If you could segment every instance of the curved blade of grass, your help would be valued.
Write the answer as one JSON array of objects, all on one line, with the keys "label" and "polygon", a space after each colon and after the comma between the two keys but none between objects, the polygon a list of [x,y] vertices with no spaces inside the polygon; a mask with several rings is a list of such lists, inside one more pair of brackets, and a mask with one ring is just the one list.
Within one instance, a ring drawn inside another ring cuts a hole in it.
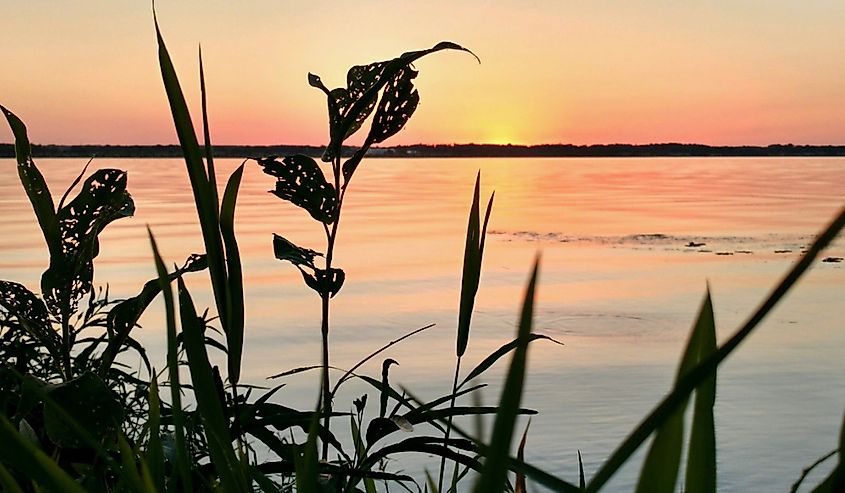
[{"label": "curved blade of grass", "polygon": [[154,15],[158,47],[159,64],[175,127],[185,160],[208,258],[209,271],[216,304],[223,328],[228,335],[226,301],[227,276],[224,261],[223,247],[218,218],[218,204],[215,200],[216,190],[212,189],[189,111],[171,59]]},{"label": "curved blade of grass", "polygon": [[[642,466],[636,491],[640,493],[671,493],[675,491],[682,453],[684,429],[684,414],[688,398],[670,414],[657,430]],[[715,341],[715,332],[712,306],[708,289],[697,318],[694,324],[678,370],[677,379],[683,378],[698,362],[701,352],[700,348],[706,332],[712,333]]]},{"label": "curved blade of grass", "polygon": [[242,268],[238,245],[234,230],[234,217],[238,192],[244,168],[243,162],[230,176],[225,189],[220,214],[220,230],[225,248],[228,285],[226,291],[227,308],[226,312],[229,319],[227,323],[228,369],[230,382],[236,385],[239,380],[243,346],[244,332],[244,301]]},{"label": "curved blade of grass", "polygon": [[710,377],[720,363],[738,347],[754,330],[812,264],[822,250],[832,242],[845,225],[845,209],[842,209],[830,224],[817,238],[804,254],[745,323],[716,351],[697,365],[683,378],[678,381],[673,389],[615,450],[589,483],[586,492],[597,492],[628,459],[653,431],[661,425],[689,396],[700,384]]},{"label": "curved blade of grass", "polygon": [[[475,378],[479,376],[494,364],[501,358],[518,347],[519,339],[514,340],[502,346],[488,356],[474,368],[469,373],[461,382],[457,387],[459,389]],[[548,340],[556,344],[562,345],[564,344],[548,336],[533,333],[529,335],[529,343],[539,339],[543,339]]]},{"label": "curved blade of grass", "polygon": [[481,255],[479,249],[480,223],[480,170],[476,179],[472,203],[468,220],[463,263],[456,345],[456,354],[459,359],[465,353],[468,343],[471,317],[480,279]]},{"label": "curved blade of grass", "polygon": [[579,471],[579,488],[583,490],[586,488],[586,483],[584,469],[581,454],[579,449],[578,453]]},{"label": "curved blade of grass", "polygon": [[843,424],[840,433],[838,453],[838,463],[834,469],[826,479],[814,489],[812,493],[836,493],[845,491],[845,417],[843,417]]},{"label": "curved blade of grass", "polygon": [[24,493],[23,490],[18,483],[5,467],[0,462],[0,486],[2,486],[4,491],[11,493]]},{"label": "curved blade of grass", "polygon": [[56,210],[49,189],[43,176],[33,162],[31,155],[31,148],[25,124],[13,113],[1,105],[0,111],[2,111],[15,137],[15,148],[18,174],[34,211],[51,256],[57,253],[60,247],[58,239],[58,227],[56,217]]},{"label": "curved blade of grass", "polygon": [[518,328],[518,346],[514,352],[503,389],[489,449],[484,452],[485,458],[484,468],[474,490],[477,493],[494,492],[503,491],[507,480],[507,472],[510,461],[509,451],[516,419],[520,406],[527,362],[527,353],[529,338],[531,332],[535,292],[539,266],[539,257],[535,262],[525,295]]},{"label": "curved blade of grass", "polygon": [[[685,493],[716,493],[716,470],[717,472],[714,409],[716,395],[716,373],[715,368],[710,376],[696,388],[694,406],[686,468]],[[709,287],[706,296],[699,320],[702,326],[698,332],[699,361],[703,360],[713,354],[717,349],[715,323]]]},{"label": "curved blade of grass", "polygon": [[[514,493],[527,493],[527,487],[524,473],[517,473],[514,485]],[[524,431],[518,447],[517,455],[517,459],[524,462],[524,451],[527,439],[527,435],[530,424],[530,419]]]},{"label": "curved blade of grass", "polygon": [[801,475],[792,486],[789,493],[796,493],[803,482],[810,473],[817,467],[838,453],[838,449],[834,449],[828,453],[818,459],[810,465],[803,470]]},{"label": "curved blade of grass", "polygon": [[45,486],[50,490],[74,493],[86,493],[84,489],[77,483],[49,457],[31,442],[20,434],[3,415],[0,415],[0,444],[0,463],[9,465],[20,471],[27,477]]},{"label": "curved blade of grass", "polygon": [[192,479],[190,470],[191,464],[188,458],[185,431],[185,417],[181,402],[181,387],[180,383],[174,298],[168,274],[151,231],[148,226],[147,230],[150,241],[159,281],[159,288],[162,292],[165,304],[167,339],[167,362],[169,383],[171,394],[171,408],[174,427],[175,457],[175,467],[178,472],[182,487],[182,491],[189,492],[193,491]]},{"label": "curved blade of grass", "polygon": [[229,427],[213,376],[213,372],[205,346],[201,321],[198,317],[191,297],[182,278],[178,278],[178,287],[183,338],[183,342],[187,355],[194,392],[197,402],[197,409],[201,417],[207,440],[210,455],[224,490],[228,492],[244,492],[249,491],[247,475],[242,464],[237,458],[233,450]]},{"label": "curved blade of grass", "polygon": [[201,46],[198,51],[201,103],[203,126],[204,147],[210,195],[214,204],[219,203],[214,163],[213,158],[213,147],[211,141],[210,135],[207,102],[207,95],[205,83],[204,70]]}]

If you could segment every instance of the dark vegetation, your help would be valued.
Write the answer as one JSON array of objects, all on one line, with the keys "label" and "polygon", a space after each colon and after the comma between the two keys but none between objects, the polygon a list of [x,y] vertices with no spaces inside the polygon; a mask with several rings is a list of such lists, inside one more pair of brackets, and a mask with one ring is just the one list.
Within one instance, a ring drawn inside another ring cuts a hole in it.
[{"label": "dark vegetation", "polygon": [[[330,90],[313,74],[308,82],[326,96],[330,139],[321,156],[328,176],[314,158],[300,154],[256,158],[255,162],[275,180],[273,193],[307,213],[325,233],[324,252],[299,246],[277,234],[273,239],[276,258],[292,264],[321,301],[321,354],[317,365],[285,371],[273,377],[283,382],[268,390],[239,381],[245,328],[242,271],[233,224],[243,165],[233,172],[219,197],[209,132],[204,78],[200,61],[203,146],[199,142],[163,38],[158,34],[160,68],[195,200],[206,252],[189,258],[180,268],[163,261],[150,231],[151,255],[159,274],[132,297],[117,301],[91,285],[99,233],[113,221],[133,215],[134,207],[122,170],[100,169],[83,181],[85,169],[56,205],[34,161],[24,124],[4,107],[3,112],[15,137],[17,169],[50,253],[50,265],[41,278],[40,295],[13,281],[0,281],[0,487],[5,491],[187,492],[196,491],[337,492],[424,491],[526,492],[527,479],[558,492],[598,491],[647,439],[651,438],[637,486],[639,492],[675,492],[686,452],[684,491],[713,492],[716,488],[716,451],[713,413],[718,365],[736,349],[845,226],[843,210],[741,328],[717,347],[711,299],[706,294],[680,363],[674,386],[589,479],[580,468],[569,482],[524,463],[525,435],[514,458],[511,443],[520,416],[535,412],[520,406],[529,344],[547,338],[532,332],[533,297],[538,286],[539,258],[529,277],[515,338],[464,374],[460,360],[469,343],[472,311],[478,286],[492,196],[483,209],[477,180],[468,221],[456,339],[456,363],[453,383],[443,396],[424,403],[388,380],[394,359],[384,358],[380,376],[358,374],[359,367],[425,327],[378,348],[351,369],[335,369],[330,363],[330,307],[346,280],[333,258],[345,194],[368,149],[400,131],[415,110],[420,96],[413,86],[415,59],[444,50],[469,51],[453,43],[443,42],[430,49],[406,53],[394,59],[350,68],[346,86]],[[161,293],[166,306],[167,362],[164,371],[155,370],[131,334],[142,312]],[[310,371],[320,372],[320,398],[313,409],[295,410],[273,398],[287,377]],[[505,356],[510,360],[498,406],[486,407],[463,403],[485,384],[472,383]],[[442,458],[436,475],[411,478],[385,459],[408,453]],[[196,308],[183,277],[207,270],[214,295],[213,314]],[[836,450],[822,458],[839,461],[831,474],[813,492],[843,491],[845,434]],[[333,401],[339,387],[355,377],[371,387],[377,402],[368,402],[367,393],[347,404]],[[467,418],[495,415],[491,436],[473,436],[464,429]],[[344,158],[343,142],[370,121],[364,144]],[[684,410],[692,405],[690,433],[686,438]],[[224,354],[224,369],[213,363],[210,351]]]},{"label": "dark vegetation", "polygon": [[[372,148],[369,157],[438,158],[467,157],[772,157],[845,156],[845,145],[809,145],[775,144],[764,146],[712,146],[700,144],[661,143],[640,145],[626,144],[604,144],[588,145],[554,144],[530,145],[460,144],[380,146]],[[182,157],[182,148],[176,145],[32,145],[33,156],[46,158],[65,157],[87,158],[91,156],[123,158],[155,158]],[[316,146],[294,145],[249,146],[241,145],[215,145],[213,149],[215,157],[226,158],[252,158],[261,156],[302,154],[311,157],[321,157],[324,147]],[[11,158],[15,156],[13,144],[0,144],[0,158]],[[354,147],[344,146],[341,153],[345,158],[356,152]]]}]

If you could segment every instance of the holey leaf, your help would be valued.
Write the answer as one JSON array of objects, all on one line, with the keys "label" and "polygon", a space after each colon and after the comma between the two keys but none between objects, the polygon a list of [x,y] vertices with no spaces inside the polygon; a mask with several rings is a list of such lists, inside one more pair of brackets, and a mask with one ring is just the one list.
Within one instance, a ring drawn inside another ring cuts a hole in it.
[{"label": "holey leaf", "polygon": [[59,360],[60,356],[61,341],[51,327],[46,306],[37,296],[22,285],[11,281],[0,281],[0,307],[15,317],[22,328],[32,337],[47,349],[52,356]]},{"label": "holey leaf", "polygon": [[98,234],[111,222],[117,219],[134,215],[134,203],[126,188],[127,173],[117,169],[100,169],[86,180],[79,195],[57,212],[58,236],[59,245],[51,256],[49,269],[42,275],[41,284],[42,292],[52,311],[60,310],[63,302],[68,304],[67,308],[73,311],[79,298],[91,290],[93,275],[93,260],[99,252]]},{"label": "holey leaf", "polygon": [[417,76],[418,72],[409,67],[404,67],[386,85],[372,124],[369,135],[367,140],[374,143],[380,143],[399,132],[409,120],[419,104],[419,94],[413,85],[413,79]]},{"label": "holey leaf", "polygon": [[271,193],[304,209],[315,219],[325,224],[332,224],[336,217],[337,209],[337,194],[333,185],[327,182],[318,164],[312,158],[302,155],[294,155],[283,158],[280,162],[276,157],[261,158],[256,161],[262,166],[264,172],[277,178],[275,189]]}]

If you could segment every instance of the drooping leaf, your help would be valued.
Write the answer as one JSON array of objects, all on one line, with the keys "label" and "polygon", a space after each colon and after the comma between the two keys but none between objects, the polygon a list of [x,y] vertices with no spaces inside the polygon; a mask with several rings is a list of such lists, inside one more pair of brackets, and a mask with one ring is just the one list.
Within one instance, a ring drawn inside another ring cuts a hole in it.
[{"label": "drooping leaf", "polygon": [[316,270],[313,259],[317,256],[323,256],[323,254],[307,248],[299,247],[283,237],[274,233],[273,238],[273,244],[274,254],[277,259],[290,262],[297,266],[306,266]]},{"label": "drooping leaf", "polygon": [[337,212],[337,194],[333,185],[327,182],[318,164],[312,158],[302,155],[285,156],[281,161],[274,157],[262,158],[257,160],[266,174],[277,178],[275,188],[271,193],[304,209],[315,219],[325,224],[330,224],[334,222]]},{"label": "drooping leaf", "polygon": [[0,305],[18,320],[21,326],[30,336],[47,349],[57,362],[61,361],[61,342],[58,335],[51,327],[46,306],[37,296],[21,284],[9,281],[0,281]]},{"label": "drooping leaf", "polygon": [[[58,385],[48,391],[49,405],[45,406],[44,414],[45,428],[48,436],[56,444],[69,447],[80,447],[87,444],[85,438],[81,437],[76,427],[68,423],[68,417],[83,429],[85,433],[99,440],[117,433],[123,421],[123,407],[117,398],[100,377],[93,373],[87,372],[74,379]],[[60,408],[63,412],[56,412],[56,407]]]},{"label": "drooping leaf", "polygon": [[56,253],[58,246],[58,234],[55,207],[48,187],[45,180],[33,161],[31,155],[31,148],[25,124],[14,114],[4,107],[0,107],[15,137],[15,148],[18,174],[25,191],[34,211],[51,256]]},{"label": "drooping leaf", "polygon": [[[637,493],[671,493],[675,490],[682,452],[684,429],[684,413],[687,402],[683,402],[664,422],[656,431],[654,439],[644,460],[638,482]],[[700,361],[702,344],[708,332],[712,332],[715,342],[715,333],[713,313],[708,290],[692,330],[678,370],[677,379],[683,378]],[[707,482],[709,473],[715,474],[715,469],[709,471],[696,471],[704,475],[701,479]],[[715,468],[715,443],[710,451],[714,454],[712,466]],[[699,442],[698,446],[706,446],[705,442]],[[698,460],[710,461],[702,457]],[[711,388],[712,391],[715,395],[715,388]],[[705,464],[696,464],[703,467]],[[711,478],[715,481],[715,475]]]},{"label": "drooping leaf", "polygon": [[503,491],[506,483],[510,460],[510,446],[521,399],[527,362],[528,344],[533,322],[534,299],[539,267],[539,259],[535,262],[525,295],[517,335],[518,345],[513,355],[502,392],[489,448],[484,452],[485,458],[484,467],[474,489],[476,493]]},{"label": "drooping leaf", "polygon": [[379,417],[384,418],[386,417],[387,412],[388,394],[386,389],[390,388],[389,381],[389,367],[393,364],[398,365],[399,363],[393,359],[388,358],[383,361],[382,368],[382,383],[383,387],[380,396],[380,406]]},{"label": "drooping leaf", "polygon": [[[494,364],[501,358],[518,347],[519,339],[515,339],[510,342],[502,346],[482,360],[476,367],[472,369],[458,386],[458,388],[462,388],[466,384],[479,376]],[[564,344],[548,336],[532,333],[529,337],[529,343],[539,339],[548,340],[556,344],[562,345]]]},{"label": "drooping leaf", "polygon": [[307,285],[322,296],[327,295],[332,297],[338,293],[342,286],[345,280],[345,274],[343,270],[335,268],[328,270],[316,268],[313,276],[301,269],[303,277]]},{"label": "drooping leaf", "polygon": [[59,244],[55,252],[51,254],[50,265],[42,276],[41,283],[42,292],[47,302],[47,306],[57,315],[64,310],[75,311],[79,298],[91,291],[93,276],[93,260],[99,253],[98,234],[110,223],[119,218],[132,216],[134,212],[134,203],[126,188],[126,172],[115,169],[100,169],[86,179],[79,194],[56,214]]}]

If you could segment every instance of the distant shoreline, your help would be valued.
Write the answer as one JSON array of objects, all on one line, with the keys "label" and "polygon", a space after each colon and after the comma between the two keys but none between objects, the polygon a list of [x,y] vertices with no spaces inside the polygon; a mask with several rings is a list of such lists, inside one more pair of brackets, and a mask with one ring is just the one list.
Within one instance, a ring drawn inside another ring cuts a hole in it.
[{"label": "distant shoreline", "polygon": [[[526,146],[522,145],[466,144],[438,145],[414,145],[374,148],[367,154],[371,157],[414,158],[506,158],[559,157],[803,157],[845,156],[845,145],[803,145],[779,144],[764,146],[711,146],[699,144],[666,143],[638,145],[623,144],[579,145],[559,144]],[[88,158],[94,156],[104,158],[169,158],[183,157],[179,145],[32,145],[32,155],[37,158]],[[324,147],[290,145],[252,146],[224,145],[214,147],[215,156],[223,158],[243,158],[303,154],[314,157],[320,157]],[[0,158],[14,158],[13,144],[0,144]],[[356,148],[344,147],[344,154],[351,155]]]}]

